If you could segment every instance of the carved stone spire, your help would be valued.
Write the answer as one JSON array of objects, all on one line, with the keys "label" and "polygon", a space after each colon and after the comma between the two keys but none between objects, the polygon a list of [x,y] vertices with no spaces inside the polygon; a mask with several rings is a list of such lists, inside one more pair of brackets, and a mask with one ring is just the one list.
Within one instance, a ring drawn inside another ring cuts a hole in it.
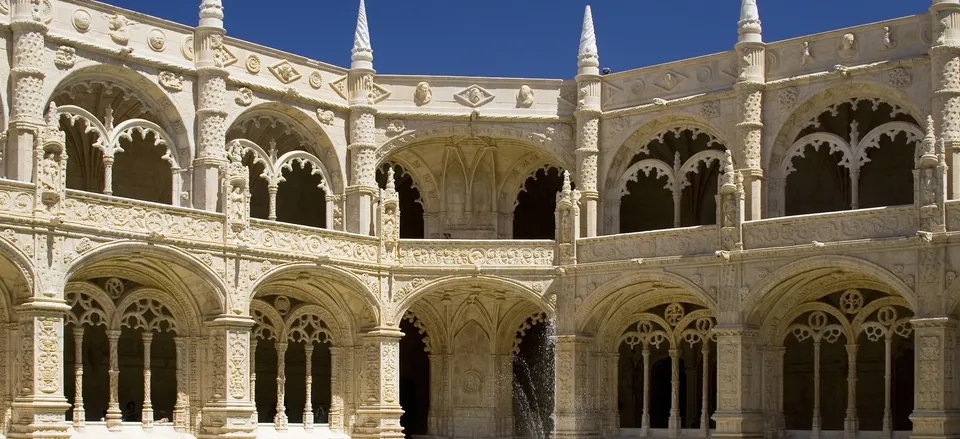
[{"label": "carved stone spire", "polygon": [[725,152],[724,162],[721,175],[720,176],[720,192],[722,194],[735,192],[737,188],[735,180],[735,171],[731,152],[727,149]]},{"label": "carved stone spire", "polygon": [[923,151],[918,163],[918,168],[931,168],[935,167],[939,164],[939,160],[936,149],[936,138],[934,129],[934,119],[931,114],[927,119],[927,125],[925,138],[923,140],[922,145]]},{"label": "carved stone spire", "polygon": [[386,184],[386,190],[391,192],[395,192],[395,182],[394,180],[395,176],[395,172],[393,167],[389,167],[387,171]]},{"label": "carved stone spire", "polygon": [[360,2],[351,60],[352,60],[351,68],[372,68],[373,54],[371,43],[364,0]]},{"label": "carved stone spire", "polygon": [[591,9],[588,4],[585,9],[579,48],[578,55],[578,64],[580,68],[591,67],[595,68],[599,66],[599,61],[597,43],[592,15]]},{"label": "carved stone spire", "polygon": [[738,25],[738,42],[762,42],[761,33],[762,29],[756,0],[742,0],[741,10]]},{"label": "carved stone spire", "polygon": [[565,170],[563,174],[563,179],[562,188],[561,190],[563,194],[569,194],[572,190],[569,171]]}]

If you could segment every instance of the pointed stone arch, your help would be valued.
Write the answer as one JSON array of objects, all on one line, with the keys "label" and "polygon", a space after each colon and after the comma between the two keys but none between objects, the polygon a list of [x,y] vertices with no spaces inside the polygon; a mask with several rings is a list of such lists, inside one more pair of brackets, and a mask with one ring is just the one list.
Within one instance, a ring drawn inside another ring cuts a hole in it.
[{"label": "pointed stone arch", "polygon": [[423,284],[408,293],[398,297],[393,307],[393,313],[388,322],[397,322],[413,304],[425,296],[450,287],[461,287],[465,284],[488,287],[492,290],[498,289],[513,292],[536,304],[551,317],[555,314],[555,309],[543,296],[524,284],[515,280],[494,276],[485,275],[475,276],[453,275],[440,278]]}]

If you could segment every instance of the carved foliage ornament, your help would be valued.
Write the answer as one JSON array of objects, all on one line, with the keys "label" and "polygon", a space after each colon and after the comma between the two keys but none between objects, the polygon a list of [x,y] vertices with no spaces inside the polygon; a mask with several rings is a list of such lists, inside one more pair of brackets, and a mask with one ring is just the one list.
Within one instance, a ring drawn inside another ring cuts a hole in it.
[{"label": "carved foliage ornament", "polygon": [[244,87],[237,90],[237,95],[234,101],[239,105],[245,107],[252,104],[254,95],[251,89]]},{"label": "carved foliage ornament", "polygon": [[71,68],[75,65],[76,57],[76,52],[74,48],[69,46],[60,46],[57,51],[55,57],[55,64],[57,67],[67,69]]},{"label": "carved foliage ornament", "polygon": [[182,91],[183,87],[184,77],[168,71],[163,71],[158,74],[158,80],[161,86],[170,91],[177,92]]}]

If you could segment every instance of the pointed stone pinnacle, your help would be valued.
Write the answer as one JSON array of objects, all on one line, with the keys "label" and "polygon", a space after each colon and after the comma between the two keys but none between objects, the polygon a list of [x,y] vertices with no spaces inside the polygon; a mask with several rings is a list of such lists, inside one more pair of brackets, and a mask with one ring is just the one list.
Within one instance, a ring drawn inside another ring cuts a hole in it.
[{"label": "pointed stone pinnacle", "polygon": [[567,193],[571,192],[572,188],[570,179],[570,175],[569,171],[565,170],[563,175],[562,192]]},{"label": "pointed stone pinnacle", "polygon": [[355,36],[352,51],[352,61],[372,61],[372,49],[364,0],[360,0]]},{"label": "pointed stone pinnacle", "polygon": [[392,166],[387,169],[386,186],[386,191],[395,191],[395,172]]},{"label": "pointed stone pinnacle", "polygon": [[742,0],[740,15],[738,26],[739,42],[762,42],[761,34],[762,28],[757,5],[757,0]]},{"label": "pointed stone pinnacle", "polygon": [[589,4],[585,9],[581,35],[578,56],[580,67],[589,66],[599,66],[598,52],[597,43],[592,15]]}]

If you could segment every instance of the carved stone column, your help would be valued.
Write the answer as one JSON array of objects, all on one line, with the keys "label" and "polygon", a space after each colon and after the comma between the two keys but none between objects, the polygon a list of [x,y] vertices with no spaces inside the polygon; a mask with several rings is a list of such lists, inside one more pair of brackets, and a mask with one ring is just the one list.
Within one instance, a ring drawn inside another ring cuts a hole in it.
[{"label": "carved stone column", "polygon": [[378,327],[362,336],[362,369],[360,374],[362,386],[360,407],[357,411],[358,418],[352,438],[404,438],[403,430],[400,424],[400,417],[403,411],[399,403],[399,342],[403,335],[399,328]]},{"label": "carved stone column", "polygon": [[744,208],[745,193],[742,174],[734,169],[731,153],[728,149],[725,153],[725,161],[719,179],[719,188],[717,198],[717,221],[720,226],[720,249],[725,251],[743,250],[743,242],[742,224],[745,219]]},{"label": "carved stone column", "polygon": [[173,422],[175,430],[179,432],[186,432],[189,422],[189,400],[187,371],[189,364],[187,345],[188,337],[176,336],[174,340],[176,352],[176,388],[177,394],[173,414]]},{"label": "carved stone column", "polygon": [[785,426],[785,421],[783,413],[783,360],[786,347],[778,346],[766,348],[763,352],[764,367],[762,380],[764,392],[762,400],[762,406],[765,418],[765,439],[773,439],[782,437]]},{"label": "carved stone column", "polygon": [[670,412],[668,420],[668,437],[674,438],[679,436],[681,428],[681,419],[679,407],[679,369],[680,349],[672,347],[668,350],[671,361],[671,403]]},{"label": "carved stone column", "polygon": [[932,19],[933,39],[930,50],[933,93],[932,102],[932,110],[942,137],[946,161],[949,167],[948,188],[948,199],[960,198],[960,133],[960,76],[956,73],[960,67],[960,3],[956,0],[934,0],[929,12]]},{"label": "carved stone column", "polygon": [[352,360],[351,349],[334,346],[330,348],[331,379],[330,377],[331,401],[328,416],[328,423],[330,430],[336,433],[343,432],[344,422],[344,388],[343,361]]},{"label": "carved stone column", "polygon": [[153,410],[151,398],[151,347],[153,336],[152,332],[145,331],[142,333],[143,351],[143,359],[144,399],[142,407],[141,423],[144,429],[152,428],[153,424]]},{"label": "carved stone column", "polygon": [[375,122],[377,110],[375,106],[374,94],[375,90],[374,82],[373,55],[364,3],[361,1],[351,60],[351,67],[347,76],[350,116],[349,151],[352,168],[349,173],[349,184],[346,190],[346,231],[355,233],[368,234],[373,233],[373,203],[378,191],[375,175],[376,161],[375,157],[376,143]]},{"label": "carved stone column", "polygon": [[11,72],[10,86],[11,90],[11,108],[7,136],[7,146],[3,159],[5,174],[7,179],[29,182],[34,178],[34,147],[38,132],[43,124],[44,96],[42,91],[45,78],[45,38],[48,28],[42,16],[35,9],[34,0],[14,0],[10,1],[12,41]]},{"label": "carved stone column", "polygon": [[599,354],[601,361],[599,369],[600,379],[597,406],[600,411],[601,435],[604,437],[610,437],[618,433],[620,427],[618,402],[619,356],[619,352],[607,352]]},{"label": "carved stone column", "polygon": [[598,183],[599,133],[600,114],[602,114],[601,101],[601,82],[597,44],[591,10],[588,5],[585,10],[578,56],[578,74],[576,78],[578,90],[577,107],[574,114],[577,122],[577,147],[576,151],[578,184],[583,197],[583,208],[581,212],[582,236],[587,237],[597,236],[599,211],[598,206],[599,200]]},{"label": "carved stone column", "polygon": [[314,348],[313,343],[309,343],[305,345],[305,402],[303,416],[304,431],[313,431],[314,418],[312,402],[312,391],[313,387],[312,372],[312,359]]},{"label": "carved stone column", "polygon": [[956,352],[956,337],[958,325],[957,321],[946,317],[938,318],[915,318],[910,322],[914,329],[915,351],[915,408],[909,419],[914,423],[911,438],[939,438],[954,437],[960,433],[960,417],[954,393],[955,385],[954,378],[957,374],[955,358]]},{"label": "carved stone column", "polygon": [[847,393],[847,405],[844,423],[844,439],[855,439],[859,430],[859,419],[857,415],[856,402],[857,363],[857,357],[858,345],[855,343],[848,343],[846,348],[848,359],[848,365],[847,380],[848,384]]},{"label": "carved stone column", "polygon": [[83,399],[83,348],[84,326],[78,325],[73,328],[74,344],[74,366],[75,386],[73,416],[73,426],[76,431],[84,427],[85,415]]},{"label": "carved stone column", "polygon": [[590,438],[599,437],[599,425],[592,411],[594,402],[589,396],[593,393],[588,387],[591,381],[588,376],[594,371],[596,366],[590,364],[592,357],[592,340],[588,337],[580,335],[557,335],[556,339],[555,400],[555,415],[554,438]]},{"label": "carved stone column", "polygon": [[555,238],[557,249],[557,258],[560,265],[576,264],[576,249],[577,239],[580,235],[580,204],[581,194],[579,190],[573,190],[571,185],[569,171],[564,171],[561,191],[557,195],[555,214]]},{"label": "carved stone column", "polygon": [[194,162],[193,207],[210,211],[216,211],[220,186],[220,168],[225,162],[226,124],[226,82],[229,75],[223,64],[224,57],[223,39],[226,32],[223,26],[223,9],[221,0],[202,0],[199,17],[199,25],[195,31],[195,63],[197,71],[197,119],[196,156]]},{"label": "carved stone column", "polygon": [[12,405],[12,423],[7,437],[17,437],[70,438],[69,425],[65,420],[65,411],[71,408],[63,394],[63,314],[71,309],[60,300],[34,298],[18,308],[15,313],[19,322],[19,372],[16,396]]},{"label": "carved stone column", "polygon": [[717,422],[713,437],[744,438],[758,438],[763,436],[763,417],[760,408],[760,388],[759,359],[755,344],[756,334],[754,330],[739,326],[718,326],[714,330],[717,336],[718,392],[717,408],[712,418]]},{"label": "carved stone column", "polygon": [[738,106],[737,123],[737,143],[733,146],[737,167],[743,176],[743,185],[745,192],[745,214],[746,220],[760,219],[762,214],[762,185],[763,171],[761,166],[762,132],[762,103],[765,78],[765,45],[762,40],[760,19],[755,0],[743,0],[738,28],[738,42],[735,46],[739,62],[739,75],[734,87],[737,93]]},{"label": "carved stone column", "polygon": [[121,333],[121,330],[107,330],[106,333],[108,339],[109,351],[109,395],[108,408],[106,418],[106,425],[109,431],[120,431],[121,427],[122,413],[120,409],[118,393],[119,379],[119,365],[118,344]]},{"label": "carved stone column", "polygon": [[208,332],[207,341],[207,363],[209,371],[205,378],[210,382],[211,394],[203,409],[201,429],[197,437],[206,438],[219,438],[223,437],[253,439],[256,426],[252,421],[253,406],[249,391],[250,329],[254,322],[248,318],[223,315],[205,325]]},{"label": "carved stone column", "polygon": [[288,424],[288,418],[286,414],[285,401],[286,366],[285,357],[288,346],[287,342],[280,342],[275,344],[277,356],[277,376],[276,381],[277,385],[276,394],[276,414],[274,418],[274,426],[277,431],[286,431]]}]

